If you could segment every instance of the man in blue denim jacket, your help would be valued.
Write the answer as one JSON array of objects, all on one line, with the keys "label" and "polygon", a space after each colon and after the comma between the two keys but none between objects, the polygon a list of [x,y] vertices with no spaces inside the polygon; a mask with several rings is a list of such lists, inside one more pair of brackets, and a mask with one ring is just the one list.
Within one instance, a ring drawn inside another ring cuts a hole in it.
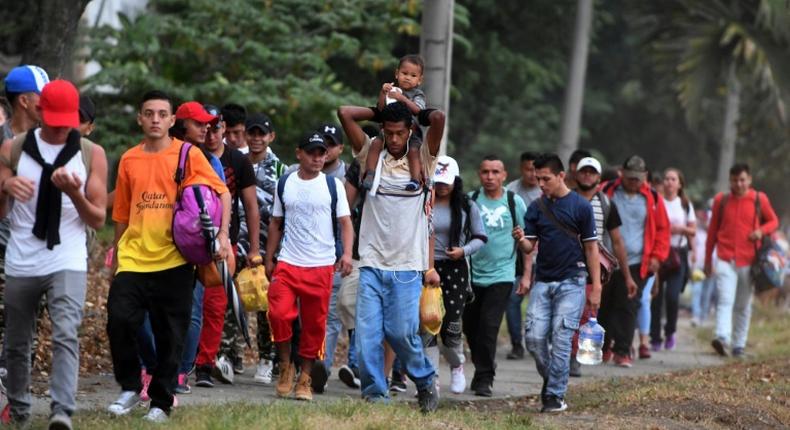
[{"label": "man in blue denim jacket", "polygon": [[[585,301],[585,288],[588,271],[591,279],[592,293],[586,298],[589,306],[595,311],[599,307],[601,290],[599,258],[593,211],[590,203],[565,185],[565,175],[562,162],[556,154],[543,154],[535,160],[536,176],[544,195],[530,204],[525,217],[525,229],[514,228],[513,235],[522,251],[528,253],[534,249],[536,242],[540,242],[540,251],[537,257],[535,283],[531,288],[525,326],[525,345],[535,359],[538,372],[544,379],[541,395],[542,412],[562,412],[568,407],[564,400],[568,379],[572,337],[579,325],[579,321]],[[520,288],[519,293],[526,294],[526,288]],[[549,340],[552,346],[549,352]]]}]

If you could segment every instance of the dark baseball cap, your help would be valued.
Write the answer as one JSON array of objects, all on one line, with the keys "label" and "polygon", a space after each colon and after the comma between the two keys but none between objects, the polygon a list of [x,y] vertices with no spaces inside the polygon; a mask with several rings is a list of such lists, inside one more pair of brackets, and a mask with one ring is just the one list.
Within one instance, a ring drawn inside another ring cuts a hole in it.
[{"label": "dark baseball cap", "polygon": [[213,128],[220,129],[220,122],[223,121],[222,114],[220,110],[217,106],[209,104],[204,104],[203,107],[207,112],[217,118],[216,122],[212,122]]},{"label": "dark baseball cap", "polygon": [[318,130],[327,138],[331,140],[331,145],[343,145],[343,137],[342,130],[340,126],[333,124],[327,123],[321,125]]},{"label": "dark baseball cap", "polygon": [[248,116],[245,122],[245,129],[249,131],[254,128],[258,128],[266,134],[273,132],[274,130],[273,124],[270,118],[266,115],[262,113],[255,113]]},{"label": "dark baseball cap", "polygon": [[321,148],[327,150],[327,145],[324,136],[324,134],[318,131],[314,131],[304,135],[302,139],[299,142],[298,148],[305,151],[309,151],[317,148]]},{"label": "dark baseball cap", "polygon": [[646,175],[647,171],[645,160],[635,154],[626,160],[623,165],[623,176],[627,178],[642,178]]}]

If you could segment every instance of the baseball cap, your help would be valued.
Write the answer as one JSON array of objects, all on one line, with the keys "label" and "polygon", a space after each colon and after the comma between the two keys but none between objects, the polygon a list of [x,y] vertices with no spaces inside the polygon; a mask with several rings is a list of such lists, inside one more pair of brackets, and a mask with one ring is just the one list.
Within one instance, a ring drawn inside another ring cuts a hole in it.
[{"label": "baseball cap", "polygon": [[454,183],[456,177],[459,176],[459,168],[456,160],[448,156],[445,155],[438,157],[435,171],[433,177],[433,181],[437,183],[442,183],[450,185]]},{"label": "baseball cap", "polygon": [[268,116],[262,113],[255,113],[247,117],[245,124],[245,129],[249,131],[254,128],[258,128],[266,134],[273,132],[274,128],[272,122]]},{"label": "baseball cap", "polygon": [[625,160],[623,166],[623,176],[627,178],[643,178],[647,171],[646,165],[644,160],[640,156],[634,155]]},{"label": "baseball cap", "polygon": [[317,131],[312,131],[314,132],[307,133],[299,142],[298,148],[305,151],[309,151],[313,149],[320,148],[326,150],[327,146],[323,134]]},{"label": "baseball cap", "polygon": [[323,133],[323,135],[331,140],[333,145],[342,145],[343,143],[342,131],[340,127],[334,124],[325,123],[319,127],[319,131]]},{"label": "baseball cap", "polygon": [[93,123],[95,119],[96,112],[94,103],[90,97],[86,95],[80,95],[79,100],[79,108],[80,122],[88,122]]},{"label": "baseball cap", "polygon": [[176,111],[176,119],[191,119],[201,123],[210,123],[215,124],[218,120],[218,118],[205,110],[203,106],[198,101],[191,101],[181,104]]},{"label": "baseball cap", "polygon": [[27,65],[22,65],[11,70],[5,78],[5,90],[10,93],[22,93],[33,92],[40,94],[46,84],[50,82],[48,75],[43,69],[37,66]]},{"label": "baseball cap", "polygon": [[79,127],[79,93],[75,86],[69,81],[57,79],[46,84],[41,92],[39,103],[43,123],[51,127],[70,127],[75,128]]},{"label": "baseball cap", "polygon": [[211,124],[216,128],[220,128],[220,123],[223,119],[222,114],[220,108],[214,105],[208,104],[204,104],[203,107],[205,111],[217,118],[217,120]]},{"label": "baseball cap", "polygon": [[598,174],[602,174],[602,170],[600,162],[596,159],[592,157],[586,157],[578,161],[577,167],[577,171],[578,171],[585,167],[589,167],[595,170]]}]

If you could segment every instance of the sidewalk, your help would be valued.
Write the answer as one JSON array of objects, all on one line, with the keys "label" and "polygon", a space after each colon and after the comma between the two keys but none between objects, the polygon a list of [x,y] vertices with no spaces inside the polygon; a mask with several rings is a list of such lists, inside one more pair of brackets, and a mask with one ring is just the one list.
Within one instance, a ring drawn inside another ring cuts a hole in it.
[{"label": "sidewalk", "polygon": [[[571,386],[596,378],[626,377],[669,372],[684,369],[716,365],[725,362],[714,353],[707,342],[698,341],[686,318],[680,320],[678,330],[678,341],[676,350],[669,352],[664,351],[653,353],[653,358],[646,360],[635,360],[633,368],[628,369],[616,367],[611,364],[582,367],[583,378],[570,378]],[[253,381],[254,367],[249,365],[244,374],[236,376],[234,385],[217,384],[214,388],[203,388],[192,386],[192,393],[178,396],[179,407],[222,402],[238,402],[269,403],[275,400],[274,387],[258,384]],[[542,382],[535,369],[534,361],[529,357],[522,360],[505,360],[510,345],[501,344],[498,350],[498,363],[497,374],[493,389],[495,398],[503,398],[539,394]],[[105,409],[118,395],[119,389],[111,374],[81,378],[77,400],[79,409]],[[325,394],[314,396],[317,402],[331,401],[343,398],[359,398],[359,391],[347,388],[338,378],[335,370],[331,376]],[[441,394],[443,400],[466,401],[480,399],[468,392],[461,395],[451,394],[449,390],[449,367],[445,363],[440,370]],[[34,396],[34,414],[43,415],[49,413],[49,398],[45,396]],[[408,391],[394,398],[398,400],[414,401],[414,386],[410,381]],[[474,368],[469,361],[465,367],[467,381],[471,381]]]}]

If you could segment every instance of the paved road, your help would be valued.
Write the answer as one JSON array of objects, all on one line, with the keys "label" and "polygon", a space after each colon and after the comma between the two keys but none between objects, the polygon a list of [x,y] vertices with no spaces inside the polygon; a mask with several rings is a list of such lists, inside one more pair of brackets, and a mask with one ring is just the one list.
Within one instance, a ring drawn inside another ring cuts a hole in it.
[{"label": "paved road", "polygon": [[[707,342],[699,342],[688,325],[688,320],[681,320],[679,324],[679,337],[676,350],[653,353],[653,357],[648,360],[636,360],[633,367],[629,369],[620,368],[613,365],[583,366],[584,377],[570,379],[572,385],[595,378],[625,377],[639,375],[662,373],[677,370],[722,364],[722,359],[715,355]],[[211,389],[194,387],[191,394],[179,396],[179,403],[186,406],[210,403],[239,401],[267,403],[275,400],[274,387],[257,384],[251,379],[255,369],[248,367],[244,375],[237,375],[234,385],[218,385]],[[500,345],[498,353],[498,366],[493,396],[500,398],[538,394],[542,381],[537,373],[532,358],[512,361],[504,358],[510,346]],[[117,395],[119,390],[111,375],[101,375],[81,379],[77,406],[81,409],[104,409]],[[348,388],[332,374],[325,394],[315,396],[317,401],[330,401],[346,397],[359,399],[359,392]],[[440,373],[442,399],[472,400],[477,398],[470,393],[455,395],[449,392],[449,367],[443,363]],[[45,396],[38,396],[34,403],[34,413],[43,415],[49,412],[49,399]],[[414,386],[410,383],[408,393],[399,395],[399,399],[413,400]],[[467,381],[471,381],[473,367],[470,362],[465,368]]]}]

